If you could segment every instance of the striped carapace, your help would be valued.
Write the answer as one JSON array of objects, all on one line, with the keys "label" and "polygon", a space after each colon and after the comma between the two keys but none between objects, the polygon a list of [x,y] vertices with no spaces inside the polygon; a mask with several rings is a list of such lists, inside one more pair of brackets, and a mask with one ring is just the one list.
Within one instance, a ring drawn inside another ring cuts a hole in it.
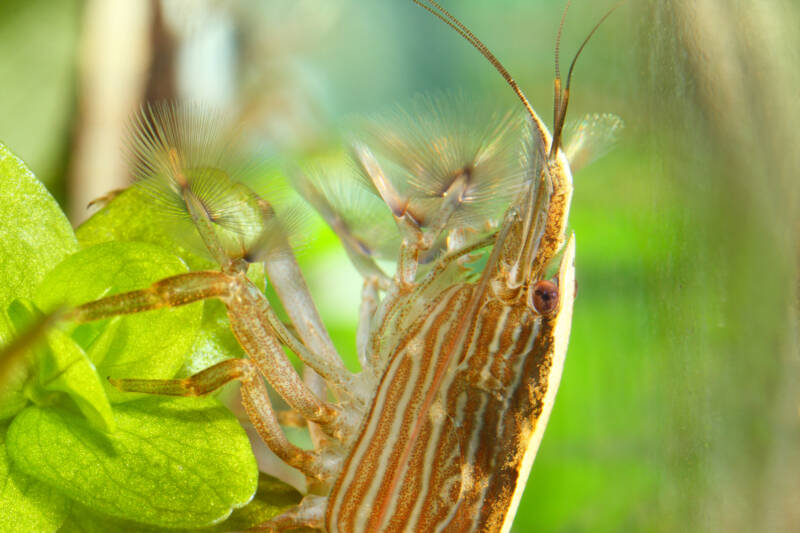
[{"label": "striped carapace", "polygon": [[[310,491],[301,504],[258,528],[277,531],[307,526],[338,532],[476,532],[509,530],[557,393],[567,347],[575,288],[575,241],[565,236],[572,191],[572,172],[560,143],[569,92],[569,75],[563,91],[557,75],[554,135],[550,133],[504,68],[468,29],[433,0],[414,0],[459,32],[496,67],[523,102],[529,116],[527,134],[509,150],[509,132],[518,132],[513,117],[473,120],[471,132],[484,128],[468,141],[458,137],[465,131],[433,116],[411,116],[405,132],[382,133],[375,144],[357,142],[353,154],[374,201],[381,200],[395,224],[398,251],[396,273],[387,277],[375,259],[380,247],[341,210],[323,184],[298,176],[297,189],[330,225],[365,279],[357,340],[362,372],[354,375],[345,368],[318,314],[290,247],[285,225],[271,204],[240,184],[224,169],[191,109],[179,106],[150,108],[135,129],[136,172],[144,188],[189,217],[220,270],[193,272],[165,279],[150,287],[84,304],[70,313],[73,320],[85,321],[216,298],[225,304],[233,331],[249,358],[226,360],[184,380],[111,380],[121,390],[176,395],[203,395],[232,380],[241,380],[243,405],[262,439],[282,461],[307,475]],[[264,378],[308,426],[315,449],[305,450],[290,444],[271,405]],[[285,324],[246,273],[251,262],[261,262],[292,324]],[[297,374],[282,349],[285,345],[307,365],[304,380]],[[480,208],[492,199],[504,199],[499,213]],[[440,102],[433,98],[422,105],[436,108]],[[479,270],[469,264],[486,260]]]}]

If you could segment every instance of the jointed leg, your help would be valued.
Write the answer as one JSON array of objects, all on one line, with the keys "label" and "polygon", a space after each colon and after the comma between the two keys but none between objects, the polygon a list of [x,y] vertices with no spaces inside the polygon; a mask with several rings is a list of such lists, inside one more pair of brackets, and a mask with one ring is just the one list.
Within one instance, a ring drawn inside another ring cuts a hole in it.
[{"label": "jointed leg", "polygon": [[270,248],[263,261],[269,278],[300,338],[305,345],[333,365],[341,365],[341,359],[320,317],[287,239],[276,224],[269,224],[275,220],[275,212],[269,203],[258,197],[258,205],[267,231],[274,234],[270,239]]},{"label": "jointed leg", "polygon": [[306,474],[322,480],[330,480],[336,473],[314,454],[301,449],[291,444],[283,433],[269,399],[267,390],[253,361],[246,359],[228,359],[187,378],[166,380],[108,379],[113,385],[123,391],[176,396],[203,396],[234,380],[241,380],[243,404],[249,417],[260,436],[274,453],[289,465],[299,469]]},{"label": "jointed leg", "polygon": [[177,275],[163,279],[144,289],[114,295],[84,304],[67,313],[65,319],[80,322],[88,322],[120,315],[130,314],[169,307],[175,307],[207,299],[221,297],[228,293],[232,280],[230,276],[218,271],[201,271]]},{"label": "jointed leg", "polygon": [[[261,306],[269,306],[262,294],[241,275],[232,275],[221,272],[203,271],[174,276],[157,282],[145,289],[115,295],[79,306],[68,314],[68,319],[85,322],[113,316],[182,305],[209,298],[219,298],[226,303],[233,328],[243,347],[253,359],[264,375],[288,403],[308,419],[326,425],[333,425],[337,414],[336,408],[316,397],[302,381],[294,370],[262,313],[253,312]],[[244,303],[237,297],[246,296]],[[331,426],[330,431],[335,432],[336,428]]]},{"label": "jointed leg", "polygon": [[302,380],[290,363],[261,308],[263,295],[244,286],[245,291],[236,293],[231,301],[223,300],[227,307],[232,329],[243,348],[275,389],[289,404],[308,420],[318,423],[329,433],[335,433],[341,429],[336,427],[338,409],[317,397]]},{"label": "jointed leg", "polygon": [[[306,365],[324,378],[337,394],[346,396],[365,407],[367,399],[365,390],[341,362],[334,365],[329,363],[329,359],[321,357],[306,347],[286,326],[268,304],[265,299],[254,312],[260,316],[270,327],[279,340],[296,354]],[[317,391],[314,386],[308,385],[319,397],[324,397],[326,390],[323,386]]]},{"label": "jointed leg", "polygon": [[[252,303],[252,312],[270,325],[272,332],[304,362],[313,372],[306,380],[307,388],[319,398],[327,397],[327,386],[331,386],[337,397],[348,397],[354,408],[362,412],[367,409],[367,392],[345,367],[320,317],[296,260],[271,205],[259,197],[257,201],[265,229],[270,231],[263,244],[266,248],[263,262],[269,278],[294,327],[297,336],[286,328],[260,293]],[[318,441],[318,428],[309,426],[313,440]],[[229,316],[235,322],[229,305]],[[319,374],[325,381],[312,374]],[[309,421],[321,422],[310,417]]]},{"label": "jointed leg", "polygon": [[[392,336],[387,334],[387,330],[397,324],[398,312],[408,308],[408,304],[413,302],[417,295],[423,294],[427,287],[431,287],[440,280],[443,273],[455,262],[466,255],[494,243],[498,234],[494,233],[482,238],[470,245],[459,250],[447,254],[438,260],[434,268],[426,274],[426,276],[413,287],[415,294],[411,295],[411,288],[395,285],[384,297],[377,309],[372,322],[376,326],[369,335],[369,349],[373,366],[378,367],[384,363],[380,359],[382,343]],[[404,305],[397,305],[402,301]]]}]

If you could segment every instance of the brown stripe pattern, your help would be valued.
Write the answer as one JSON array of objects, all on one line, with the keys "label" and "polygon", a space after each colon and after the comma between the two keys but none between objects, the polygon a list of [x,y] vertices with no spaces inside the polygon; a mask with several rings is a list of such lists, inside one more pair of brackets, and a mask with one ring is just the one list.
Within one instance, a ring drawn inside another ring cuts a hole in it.
[{"label": "brown stripe pattern", "polygon": [[[520,467],[542,407],[550,373],[552,336],[550,322],[534,314],[524,303],[505,303],[484,294],[474,317],[469,320],[469,304],[475,285],[459,285],[441,293],[428,315],[417,320],[389,359],[369,414],[331,494],[326,519],[329,533],[476,531],[500,531],[517,485]],[[466,327],[466,336],[458,335]]]}]

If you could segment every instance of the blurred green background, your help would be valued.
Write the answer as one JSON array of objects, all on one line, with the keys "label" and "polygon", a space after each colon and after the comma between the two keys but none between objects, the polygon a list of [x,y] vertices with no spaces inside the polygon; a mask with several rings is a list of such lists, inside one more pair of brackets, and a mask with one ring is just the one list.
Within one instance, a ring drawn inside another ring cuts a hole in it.
[{"label": "blurred green background", "polygon": [[[614,151],[576,176],[571,225],[577,236],[579,289],[569,352],[559,396],[514,525],[517,532],[708,531],[800,531],[800,354],[797,336],[798,193],[800,101],[800,10],[792,1],[709,0],[652,2],[630,0],[596,33],[577,66],[569,114],[575,119],[588,112],[615,112],[627,125]],[[209,101],[238,115],[263,158],[307,164],[336,160],[352,117],[381,111],[420,92],[455,90],[508,107],[520,104],[487,63],[452,32],[409,1],[187,1],[63,0],[59,2],[5,0],[0,6],[0,139],[25,160],[77,221],[85,217],[86,201],[126,182],[117,147],[125,118],[145,99],[174,98]],[[547,0],[462,1],[446,3],[502,60],[546,120],[551,116],[553,47],[563,4]],[[300,256],[309,282],[337,344],[355,369],[354,336],[360,281],[330,232],[317,225],[318,235]],[[564,64],[612,2],[575,1],[563,31]]]}]

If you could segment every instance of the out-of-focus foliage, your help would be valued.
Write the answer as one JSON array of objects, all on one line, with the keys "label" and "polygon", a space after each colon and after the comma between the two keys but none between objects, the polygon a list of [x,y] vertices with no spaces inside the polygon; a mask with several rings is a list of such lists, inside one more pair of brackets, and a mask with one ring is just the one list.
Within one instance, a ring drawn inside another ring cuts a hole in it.
[{"label": "out-of-focus foliage", "polygon": [[71,123],[75,113],[76,57],[82,2],[75,0],[52,2],[45,0],[4,0],[0,5],[0,84],[3,88],[0,100],[0,139],[25,161],[48,187],[59,197],[63,193]]},{"label": "out-of-focus foliage", "polygon": [[661,30],[650,53],[650,103],[647,114],[651,128],[663,130],[652,147],[655,176],[679,202],[675,220],[663,233],[663,247],[670,252],[651,285],[653,324],[657,332],[658,386],[666,401],[658,415],[666,429],[659,455],[664,464],[660,502],[665,518],[662,528],[704,531],[796,531],[800,526],[800,475],[800,348],[797,323],[800,209],[800,156],[798,152],[800,111],[797,89],[800,84],[800,13],[797,3],[778,0],[757,3],[706,0],[699,2],[680,1],[653,9],[648,20]]}]

